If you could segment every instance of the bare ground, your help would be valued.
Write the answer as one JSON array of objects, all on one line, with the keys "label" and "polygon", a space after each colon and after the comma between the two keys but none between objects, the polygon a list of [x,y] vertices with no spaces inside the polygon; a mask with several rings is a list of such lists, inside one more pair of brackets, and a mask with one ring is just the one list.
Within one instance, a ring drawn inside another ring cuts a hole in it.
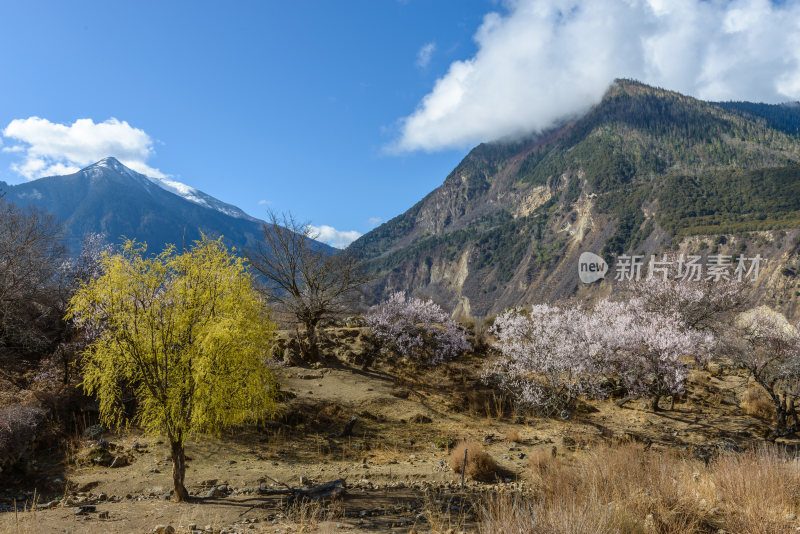
[{"label": "bare ground", "polygon": [[[701,460],[722,449],[743,449],[760,441],[769,423],[744,413],[740,405],[746,390],[746,378],[719,366],[692,372],[691,394],[677,403],[675,409],[652,413],[643,400],[633,400],[620,409],[612,399],[589,403],[567,420],[521,416],[510,411],[502,400],[482,392],[476,378],[482,363],[474,358],[428,372],[396,367],[367,371],[338,362],[325,369],[290,367],[281,370],[286,390],[294,394],[280,419],[262,428],[241,429],[220,436],[202,438],[187,444],[187,486],[194,499],[187,504],[170,501],[171,467],[167,445],[131,431],[123,435],[105,435],[116,446],[112,454],[132,458],[129,466],[114,468],[94,466],[84,458],[95,442],[85,440],[76,444],[76,450],[43,450],[29,472],[4,474],[4,488],[0,488],[0,504],[6,510],[40,504],[31,511],[0,513],[0,532],[150,532],[158,525],[171,525],[178,532],[189,532],[191,527],[209,532],[347,532],[474,531],[476,507],[481,494],[508,491],[528,491],[534,483],[525,472],[529,456],[542,449],[561,456],[575,456],[601,442],[642,441],[651,447],[676,449]],[[501,467],[491,485],[467,480],[465,489],[460,489],[460,477],[448,467],[449,450],[440,447],[447,440],[473,439],[480,442]],[[286,484],[295,487],[346,478],[347,494],[330,503],[287,506],[285,496],[269,494]],[[339,436],[351,416],[357,417],[351,436]],[[95,511],[76,516],[78,506],[92,504]],[[505,439],[510,429],[519,435],[514,443]]]}]

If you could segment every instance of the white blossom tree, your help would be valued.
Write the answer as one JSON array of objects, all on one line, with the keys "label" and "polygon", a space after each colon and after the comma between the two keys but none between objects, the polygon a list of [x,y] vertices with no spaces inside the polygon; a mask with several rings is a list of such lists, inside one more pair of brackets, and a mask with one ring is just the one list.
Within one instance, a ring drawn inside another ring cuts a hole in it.
[{"label": "white blossom tree", "polygon": [[413,360],[425,361],[432,366],[455,358],[471,349],[464,331],[441,307],[432,301],[415,298],[407,298],[404,292],[395,292],[387,301],[372,308],[365,317],[366,323],[381,346],[381,352],[395,351],[402,356]]},{"label": "white blossom tree", "polygon": [[800,330],[798,326],[791,325],[783,315],[765,306],[761,306],[740,315],[736,322],[740,343],[736,350],[731,351],[734,361],[749,371],[755,382],[761,386],[773,401],[776,415],[776,435],[784,435],[800,429],[797,412],[796,400],[800,392]]},{"label": "white blossom tree", "polygon": [[590,314],[577,307],[559,307],[546,305],[535,305],[529,312],[511,309],[497,317],[489,332],[496,337],[500,356],[485,368],[483,375],[485,381],[494,383],[512,395],[520,406],[551,415],[570,410],[578,396],[603,394],[600,384],[604,367],[597,332],[592,329]]},{"label": "white blossom tree", "polygon": [[748,301],[747,284],[734,279],[716,281],[712,280],[692,281],[684,279],[662,278],[654,277],[647,280],[626,284],[625,287],[631,298],[640,302],[645,310],[668,315],[678,318],[685,328],[710,332],[717,335],[726,330],[737,314],[746,308]]},{"label": "white blossom tree", "polygon": [[700,361],[708,360],[715,337],[710,333],[686,327],[679,315],[649,310],[642,298],[619,302],[606,299],[596,305],[592,315],[592,327],[597,333],[604,356],[605,370],[620,380],[630,395],[649,398],[654,411],[659,410],[659,400],[665,396],[675,396],[683,393],[689,371],[683,357],[693,356]]},{"label": "white blossom tree", "polygon": [[557,306],[539,305],[526,314],[512,309],[498,317],[492,329],[501,356],[485,369],[484,378],[495,382],[512,394],[521,405],[551,414],[571,409],[578,396],[603,396],[605,392],[601,385],[610,377],[617,377],[631,396],[650,397],[652,409],[657,410],[660,397],[682,393],[688,373],[683,357],[690,355],[703,359],[707,357],[713,338],[710,334],[686,327],[677,316],[647,310],[640,298],[621,303],[606,299],[597,304],[593,310],[586,310],[574,305]]}]

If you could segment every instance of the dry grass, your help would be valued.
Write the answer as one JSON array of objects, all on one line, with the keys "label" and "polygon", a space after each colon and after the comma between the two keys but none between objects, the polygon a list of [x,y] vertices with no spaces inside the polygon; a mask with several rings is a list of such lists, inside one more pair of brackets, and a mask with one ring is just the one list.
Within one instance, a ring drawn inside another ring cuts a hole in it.
[{"label": "dry grass", "polygon": [[510,442],[517,443],[523,443],[524,440],[522,439],[518,430],[514,428],[509,428],[505,433],[505,439]]},{"label": "dry grass", "polygon": [[451,453],[449,459],[449,465],[454,472],[460,474],[463,466],[465,450],[467,454],[466,465],[466,475],[474,480],[486,482],[490,482],[494,481],[497,470],[497,464],[478,442],[474,441],[463,441],[456,444]]},{"label": "dry grass", "polygon": [[323,533],[333,532],[336,530],[335,525],[336,520],[342,517],[343,512],[336,502],[328,506],[324,506],[320,501],[302,501],[289,506],[286,516],[288,522],[285,526],[290,526],[295,531],[299,533],[312,533],[310,532]]},{"label": "dry grass", "polygon": [[751,384],[748,388],[740,405],[745,414],[750,415],[767,422],[771,422],[775,416],[775,408],[769,396],[761,387],[756,384]]},{"label": "dry grass", "polygon": [[738,455],[724,455],[706,466],[695,460],[688,460],[671,453],[647,451],[634,443],[616,447],[605,446],[569,461],[543,450],[531,456],[529,470],[537,489],[534,496],[494,495],[483,503],[480,532],[505,534],[520,533],[674,533],[716,532],[720,529],[730,532],[754,534],[773,534],[794,532],[798,525],[793,515],[798,511],[797,497],[800,492],[800,466],[777,448],[766,447]]}]

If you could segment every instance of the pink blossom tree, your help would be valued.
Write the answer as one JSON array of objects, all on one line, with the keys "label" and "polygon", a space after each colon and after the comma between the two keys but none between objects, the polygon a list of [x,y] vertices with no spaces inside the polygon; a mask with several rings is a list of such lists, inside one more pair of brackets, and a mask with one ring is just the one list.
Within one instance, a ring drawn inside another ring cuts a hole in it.
[{"label": "pink blossom tree", "polygon": [[419,361],[425,361],[431,365],[437,365],[457,357],[471,349],[464,331],[441,307],[432,301],[415,298],[407,298],[404,292],[395,292],[387,301],[372,308],[365,317],[366,323],[381,346],[381,353],[394,351],[404,357]]}]

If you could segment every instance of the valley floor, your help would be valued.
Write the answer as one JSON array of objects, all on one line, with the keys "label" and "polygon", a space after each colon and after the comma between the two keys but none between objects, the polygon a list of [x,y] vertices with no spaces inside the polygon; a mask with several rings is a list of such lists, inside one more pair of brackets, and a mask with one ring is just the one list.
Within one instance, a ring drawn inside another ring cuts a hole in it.
[{"label": "valley floor", "polygon": [[[531,473],[531,458],[557,457],[570,464],[606,444],[639,443],[650,450],[669,450],[700,464],[719,451],[745,449],[760,442],[768,423],[744,413],[740,406],[748,386],[744,377],[713,365],[709,370],[693,371],[691,393],[671,410],[651,412],[644,401],[634,400],[619,408],[612,399],[589,403],[567,420],[517,416],[509,411],[501,400],[482,393],[477,381],[482,362],[474,358],[427,372],[393,369],[364,370],[341,363],[318,369],[290,367],[281,370],[286,390],[294,394],[281,419],[259,429],[249,429],[193,441],[187,445],[187,487],[195,500],[181,504],[167,500],[172,486],[168,446],[132,431],[123,435],[107,435],[115,455],[130,458],[130,465],[116,468],[94,466],[85,456],[97,442],[82,440],[73,451],[51,451],[30,475],[7,475],[8,485],[0,490],[0,531],[43,534],[51,532],[150,532],[158,525],[170,525],[178,532],[190,532],[190,528],[216,532],[442,532],[477,531],[485,495],[541,493],[541,478]],[[460,488],[460,476],[449,467],[447,440],[475,439],[500,465],[493,483],[467,480],[465,489]],[[348,492],[341,498],[325,505],[286,506],[285,496],[271,494],[287,485],[297,487],[325,482],[345,477]],[[351,435],[339,437],[351,416],[357,417]],[[786,515],[786,532],[800,526],[793,516]],[[7,511],[32,504],[35,489],[36,511]],[[95,511],[76,516],[77,507],[92,504]]]}]

